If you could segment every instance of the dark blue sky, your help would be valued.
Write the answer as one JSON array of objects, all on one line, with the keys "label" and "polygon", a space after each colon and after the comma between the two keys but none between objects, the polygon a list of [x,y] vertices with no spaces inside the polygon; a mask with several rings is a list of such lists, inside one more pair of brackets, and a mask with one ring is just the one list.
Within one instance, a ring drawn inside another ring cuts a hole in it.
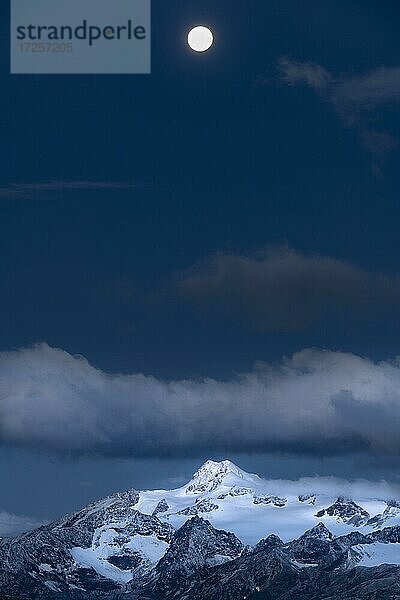
[{"label": "dark blue sky", "polygon": [[[206,377],[229,379],[239,372],[250,371],[257,360],[277,362],[308,346],[355,353],[379,361],[399,354],[399,153],[398,84],[400,3],[387,0],[303,0],[211,0],[153,0],[153,63],[151,76],[22,76],[9,74],[8,13],[1,7],[0,186],[0,352],[22,348],[41,342],[85,357],[93,365],[109,373],[143,373],[167,380]],[[216,45],[205,55],[195,55],[185,47],[185,31],[197,23],[209,24],[215,32]],[[226,297],[224,293],[226,261],[233,254],[260,269],[260,285],[248,299],[242,271],[233,265]],[[4,458],[20,477],[46,471],[33,448],[24,456],[5,447]],[[102,483],[111,461],[93,470],[77,459],[76,473],[91,470],[95,490],[86,494],[68,492],[70,506],[111,489]],[[149,485],[148,467],[132,459],[132,477],[122,473],[112,486]],[[285,266],[281,285],[265,284],[264,275],[270,268],[270,253],[283,252]],[[178,462],[152,463],[155,480],[179,474]],[[17,487],[0,499],[0,508],[23,513]],[[319,471],[300,458],[296,469],[292,460],[283,461],[284,476]],[[383,98],[371,97],[371,81],[382,66]],[[296,256],[305,270],[304,285],[293,276],[291,257]],[[222,257],[223,276],[212,261],[218,251]],[[319,68],[328,83],[318,84]],[[293,311],[284,293],[293,294]],[[33,512],[41,505],[38,496]]]}]

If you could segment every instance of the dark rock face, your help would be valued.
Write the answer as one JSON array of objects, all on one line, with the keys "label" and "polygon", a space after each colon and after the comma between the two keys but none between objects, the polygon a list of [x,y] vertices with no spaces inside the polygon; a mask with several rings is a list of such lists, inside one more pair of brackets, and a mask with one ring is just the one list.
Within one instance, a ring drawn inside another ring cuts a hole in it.
[{"label": "dark rock face", "polygon": [[194,600],[236,600],[253,597],[258,598],[261,590],[269,590],[265,598],[272,599],[283,598],[283,594],[296,583],[298,576],[298,569],[292,565],[291,561],[281,549],[272,544],[269,548],[260,548],[242,556],[235,560],[215,568],[211,571],[209,576],[202,581],[191,584],[189,597]]},{"label": "dark rock face", "polygon": [[271,505],[271,504],[277,507],[282,508],[286,505],[287,501],[285,498],[280,498],[276,496],[272,495],[267,495],[265,496],[255,496],[253,500],[253,503],[257,505],[258,504],[262,504]]},{"label": "dark rock face", "polygon": [[306,503],[314,505],[316,501],[316,495],[314,494],[304,494],[298,496],[298,500],[303,503]]},{"label": "dark rock face", "polygon": [[283,594],[277,595],[268,588],[247,596],[247,600],[400,600],[400,581],[399,577],[400,571],[398,567],[383,565],[375,568],[355,568],[350,571],[328,572],[318,572],[310,570],[306,573],[300,573],[294,585]]},{"label": "dark rock face", "polygon": [[229,496],[234,497],[249,495],[253,493],[253,490],[249,489],[250,488],[243,487],[233,486],[229,492],[221,494],[218,497],[219,500],[222,500]]},{"label": "dark rock face", "polygon": [[303,534],[299,539],[294,541],[289,545],[291,555],[297,560],[306,564],[319,564],[321,560],[331,555],[333,535],[322,523]]},{"label": "dark rock face", "polygon": [[330,516],[339,518],[344,522],[351,524],[358,527],[368,522],[370,516],[367,511],[352,501],[343,497],[339,497],[335,503],[329,507],[318,512],[316,516],[320,518],[324,516],[325,514]]},{"label": "dark rock face", "polygon": [[184,586],[190,577],[201,575],[214,565],[237,557],[243,552],[243,545],[234,534],[215,529],[210,523],[198,517],[194,517],[183,525],[176,533],[172,540],[170,547],[155,569],[157,580],[156,589],[164,590]]},{"label": "dark rock face", "polygon": [[188,507],[178,512],[178,514],[188,516],[193,516],[198,515],[202,513],[208,513],[218,509],[218,505],[215,504],[206,499],[199,502],[196,502],[194,506]]},{"label": "dark rock face", "polygon": [[263,550],[267,551],[271,549],[276,549],[276,548],[280,549],[284,547],[284,544],[282,540],[277,536],[273,534],[260,541],[254,548],[254,552],[258,552]]},{"label": "dark rock face", "polygon": [[169,506],[166,500],[164,499],[162,499],[157,505],[152,514],[153,516],[157,516],[155,515],[166,512],[169,510]]},{"label": "dark rock face", "polygon": [[229,495],[233,497],[248,495],[247,494],[252,494],[252,490],[248,488],[242,487],[234,487],[230,490]]},{"label": "dark rock face", "polygon": [[131,554],[133,555],[112,556],[107,559],[109,563],[117,567],[122,570],[126,570],[129,571],[139,566],[141,562],[141,557],[136,553]]},{"label": "dark rock face", "polygon": [[393,527],[388,527],[381,530],[375,531],[371,533],[366,536],[367,539],[372,542],[393,543],[400,543],[400,526],[395,526]]}]

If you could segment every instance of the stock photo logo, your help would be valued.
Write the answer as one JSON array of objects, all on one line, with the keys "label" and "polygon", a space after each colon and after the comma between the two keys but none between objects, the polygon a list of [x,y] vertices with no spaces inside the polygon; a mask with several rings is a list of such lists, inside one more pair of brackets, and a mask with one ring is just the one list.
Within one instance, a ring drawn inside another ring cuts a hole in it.
[{"label": "stock photo logo", "polygon": [[150,0],[134,0],[128,3],[124,0],[84,0],[55,1],[51,0],[11,0],[11,73],[20,74],[147,74],[151,72],[151,11]]}]

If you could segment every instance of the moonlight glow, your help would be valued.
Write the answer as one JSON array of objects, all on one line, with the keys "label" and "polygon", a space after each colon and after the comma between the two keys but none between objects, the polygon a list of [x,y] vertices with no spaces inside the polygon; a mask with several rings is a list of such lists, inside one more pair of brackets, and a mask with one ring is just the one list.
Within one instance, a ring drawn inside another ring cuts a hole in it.
[{"label": "moonlight glow", "polygon": [[208,50],[212,45],[214,40],[213,34],[209,28],[202,26],[197,26],[189,32],[187,40],[189,45],[191,49],[197,52],[204,52]]}]

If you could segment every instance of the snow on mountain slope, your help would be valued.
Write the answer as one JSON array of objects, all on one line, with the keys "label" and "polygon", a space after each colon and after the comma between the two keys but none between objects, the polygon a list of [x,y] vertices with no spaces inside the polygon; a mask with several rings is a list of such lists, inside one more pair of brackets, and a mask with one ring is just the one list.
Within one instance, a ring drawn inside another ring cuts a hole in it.
[{"label": "snow on mountain slope", "polygon": [[119,584],[127,583],[135,577],[141,577],[154,567],[164,555],[170,544],[174,530],[170,524],[161,522],[156,516],[143,514],[136,510],[136,505],[140,495],[136,492],[128,492],[127,495],[116,495],[94,504],[73,516],[58,523],[55,528],[78,527],[82,524],[92,521],[93,530],[90,545],[71,547],[70,553],[76,565],[83,568],[92,569],[98,574]]},{"label": "snow on mountain slope", "polygon": [[76,564],[88,568],[92,567],[98,574],[119,583],[127,583],[133,579],[133,569],[140,561],[142,564],[142,574],[156,565],[164,555],[169,546],[168,542],[158,539],[155,534],[145,536],[137,534],[127,538],[116,554],[115,546],[117,545],[116,538],[119,534],[114,529],[107,527],[98,535],[97,540],[91,547],[86,549],[77,547],[71,549],[72,556]]},{"label": "snow on mountain slope", "polygon": [[359,558],[356,563],[359,566],[373,567],[385,564],[395,564],[400,565],[400,544],[386,544],[378,542],[370,545],[361,545],[353,547],[352,550],[357,553]]},{"label": "snow on mountain slope", "polygon": [[[353,498],[339,497],[326,489],[308,489],[312,483],[273,481],[262,480],[259,476],[247,473],[229,461],[216,462],[207,461],[186,485],[175,490],[144,491],[140,493],[137,510],[146,514],[153,514],[161,502],[165,510],[156,513],[160,520],[170,523],[174,528],[179,528],[187,519],[196,514],[210,521],[214,527],[235,533],[246,544],[253,545],[270,534],[276,534],[284,541],[291,541],[322,521],[334,535],[343,535],[360,528],[367,533],[390,518],[390,525],[400,524],[400,510],[394,515],[394,510],[388,511],[388,503],[385,499],[363,497]],[[368,522],[378,515],[376,522]],[[318,488],[318,479],[313,485]]]}]

